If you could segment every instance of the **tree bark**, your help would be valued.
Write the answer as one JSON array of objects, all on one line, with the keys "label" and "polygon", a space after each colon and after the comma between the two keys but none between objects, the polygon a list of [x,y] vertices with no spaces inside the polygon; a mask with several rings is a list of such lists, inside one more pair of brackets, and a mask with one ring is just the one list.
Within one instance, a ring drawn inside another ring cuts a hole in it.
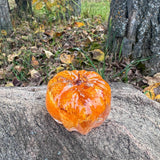
[{"label": "tree bark", "polygon": [[16,88],[0,88],[0,159],[3,160],[67,160],[138,160],[160,160],[160,104],[149,99],[139,91],[130,85],[119,83],[111,83],[112,95],[111,112],[107,120],[99,127],[94,129],[85,136],[81,135],[76,132],[69,132],[60,124],[54,121],[47,111],[45,105],[46,86],[38,87]]},{"label": "tree bark", "polygon": [[73,15],[74,16],[80,16],[81,10],[81,0],[69,0],[69,5],[70,5],[72,9],[68,12],[71,12],[69,13],[71,17]]},{"label": "tree bark", "polygon": [[114,48],[120,48],[121,43],[122,45],[122,55],[125,57],[131,57],[134,59],[140,59],[149,57],[150,59],[151,60],[145,62],[146,68],[150,70],[151,74],[153,74],[156,72],[160,72],[160,1],[158,0],[113,0],[111,1],[109,21],[111,24],[111,35],[113,35],[109,37],[110,45]]},{"label": "tree bark", "polygon": [[17,5],[18,11],[18,15],[21,16],[22,16],[22,12],[25,12],[27,14],[32,14],[32,0],[15,0],[15,1]]},{"label": "tree bark", "polygon": [[0,30],[5,29],[3,30],[10,31],[12,28],[12,26],[10,18],[9,10],[7,0],[0,0]]},{"label": "tree bark", "polygon": [[58,9],[57,13],[61,16],[56,18],[60,19],[58,18],[63,19],[69,20],[71,17],[72,16],[76,17],[80,16],[81,10],[81,0],[56,0],[57,4],[58,4],[62,7],[59,8],[61,9],[57,8]]}]

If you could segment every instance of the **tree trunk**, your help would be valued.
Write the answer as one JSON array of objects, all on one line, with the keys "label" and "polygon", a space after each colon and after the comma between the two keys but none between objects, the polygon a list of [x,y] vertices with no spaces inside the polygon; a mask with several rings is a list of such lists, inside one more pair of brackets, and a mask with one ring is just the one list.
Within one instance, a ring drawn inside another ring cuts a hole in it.
[{"label": "tree trunk", "polygon": [[122,55],[125,57],[131,57],[135,59],[145,58],[149,57],[150,59],[149,61],[145,62],[146,68],[151,70],[150,71],[152,75],[156,72],[160,72],[160,0],[113,0],[111,1],[109,21],[111,24],[111,32],[112,36],[109,37],[110,44],[114,48],[118,47],[119,49],[121,44],[122,44]]},{"label": "tree trunk", "polygon": [[9,11],[8,4],[7,0],[0,0],[0,30],[5,29],[3,30],[10,31],[12,28],[12,24],[11,23]]},{"label": "tree trunk", "polygon": [[37,87],[15,88],[0,88],[0,159],[3,160],[160,160],[160,104],[147,98],[145,95],[130,85],[118,83],[111,84],[112,93],[111,112],[108,118],[100,127],[93,129],[85,136],[81,135],[76,132],[69,132],[60,124],[54,121],[47,111],[45,105],[46,86]]},{"label": "tree trunk", "polygon": [[73,16],[71,15],[76,16],[80,16],[81,10],[81,0],[69,0],[69,5],[71,6],[70,15]]},{"label": "tree trunk", "polygon": [[23,14],[24,11],[26,15],[27,14],[32,14],[32,0],[15,0],[15,1],[17,5],[18,11],[18,15],[21,17]]},{"label": "tree trunk", "polygon": [[56,18],[59,19],[59,18],[62,19],[70,20],[68,19],[72,16],[76,16],[74,17],[80,16],[81,10],[81,0],[56,0],[57,4],[58,4],[62,7],[59,8],[61,9],[57,8],[58,11],[57,12],[60,16]]}]

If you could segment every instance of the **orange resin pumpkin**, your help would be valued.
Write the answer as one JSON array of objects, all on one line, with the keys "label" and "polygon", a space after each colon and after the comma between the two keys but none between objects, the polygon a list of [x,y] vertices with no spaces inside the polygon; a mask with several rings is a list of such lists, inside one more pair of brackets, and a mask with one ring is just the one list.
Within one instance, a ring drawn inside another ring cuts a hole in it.
[{"label": "orange resin pumpkin", "polygon": [[57,74],[49,81],[46,96],[46,102],[47,110],[56,121],[63,124],[66,129],[70,131],[77,131],[82,134],[86,134],[93,128],[101,125],[109,114],[110,110],[111,98],[111,90],[109,84],[105,81],[102,78],[99,74],[93,71],[88,71],[82,70],[80,71],[76,70],[71,71],[62,71]]}]

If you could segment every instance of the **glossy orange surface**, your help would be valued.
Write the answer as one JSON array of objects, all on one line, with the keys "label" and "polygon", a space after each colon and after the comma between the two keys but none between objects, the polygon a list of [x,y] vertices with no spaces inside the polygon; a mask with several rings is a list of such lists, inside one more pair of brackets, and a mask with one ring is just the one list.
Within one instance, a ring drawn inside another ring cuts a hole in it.
[{"label": "glossy orange surface", "polygon": [[101,125],[109,114],[110,110],[111,98],[111,90],[109,84],[105,81],[102,78],[99,74],[93,71],[88,71],[82,70],[80,71],[76,70],[71,71],[63,71],[57,74],[49,81],[46,96],[46,103],[47,109],[50,114],[57,122],[62,123],[67,130],[72,131],[77,131],[82,134],[86,134],[93,128]]}]

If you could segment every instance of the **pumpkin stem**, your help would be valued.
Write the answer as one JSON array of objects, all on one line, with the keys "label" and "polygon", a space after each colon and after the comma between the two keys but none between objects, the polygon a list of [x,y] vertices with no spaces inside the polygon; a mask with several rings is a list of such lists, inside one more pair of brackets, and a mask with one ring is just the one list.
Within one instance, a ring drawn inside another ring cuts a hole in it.
[{"label": "pumpkin stem", "polygon": [[80,75],[78,72],[78,78],[75,83],[76,85],[80,85],[82,81],[81,82]]}]

